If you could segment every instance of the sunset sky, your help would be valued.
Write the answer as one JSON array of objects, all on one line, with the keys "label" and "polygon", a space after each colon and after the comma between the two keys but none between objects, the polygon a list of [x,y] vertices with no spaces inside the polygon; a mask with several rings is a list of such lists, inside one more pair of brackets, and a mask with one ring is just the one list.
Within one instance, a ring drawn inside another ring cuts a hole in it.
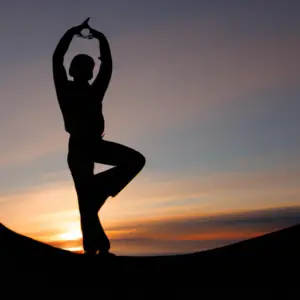
[{"label": "sunset sky", "polygon": [[[0,222],[15,231],[59,247],[75,251],[81,249],[81,236],[77,198],[66,160],[68,138],[56,97],[52,75],[52,54],[60,38],[70,27],[78,25],[90,16],[90,26],[104,33],[110,42],[114,65],[112,79],[104,99],[103,108],[106,124],[106,139],[124,144],[143,153],[147,161],[145,168],[116,198],[110,198],[99,214],[112,244],[112,252],[121,255],[153,255],[192,252],[209,249],[300,223],[300,2],[296,0],[160,0],[142,1],[138,0],[32,1],[11,0],[1,2],[0,21],[1,51],[0,96]],[[65,60],[66,69],[75,53],[86,53],[95,58],[99,56],[98,41],[74,38]],[[110,167],[97,165],[97,172]]]}]

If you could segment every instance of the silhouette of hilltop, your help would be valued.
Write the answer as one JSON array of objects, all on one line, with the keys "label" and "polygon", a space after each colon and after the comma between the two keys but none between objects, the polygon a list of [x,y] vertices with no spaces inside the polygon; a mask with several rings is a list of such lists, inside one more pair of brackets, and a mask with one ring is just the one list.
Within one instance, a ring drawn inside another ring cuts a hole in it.
[{"label": "silhouette of hilltop", "polygon": [[179,255],[138,257],[123,256],[107,259],[99,257],[89,257],[53,247],[17,233],[0,224],[0,251],[2,283],[6,282],[18,286],[19,280],[32,286],[81,288],[104,288],[114,292],[143,290],[148,292],[163,291],[169,295],[178,295],[179,290],[185,294],[198,289],[200,294],[202,288],[215,287],[212,291],[222,287],[230,288],[245,287],[251,288],[260,287],[270,287],[274,289],[285,286],[296,287],[300,263],[300,224],[226,246],[196,253]]}]

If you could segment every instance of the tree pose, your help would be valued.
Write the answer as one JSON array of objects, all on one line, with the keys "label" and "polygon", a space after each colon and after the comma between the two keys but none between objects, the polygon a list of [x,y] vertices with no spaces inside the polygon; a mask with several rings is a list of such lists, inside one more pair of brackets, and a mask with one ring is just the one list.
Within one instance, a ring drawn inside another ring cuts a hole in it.
[{"label": "tree pose", "polygon": [[[85,253],[96,254],[109,254],[110,242],[101,225],[98,215],[100,209],[108,197],[115,197],[143,168],[145,164],[145,157],[137,151],[126,146],[113,142],[104,140],[105,121],[102,111],[102,103],[112,75],[112,58],[109,44],[104,34],[90,27],[87,18],[81,25],[70,28],[60,40],[54,52],[52,60],[54,81],[58,102],[63,116],[65,131],[69,133],[68,154],[67,160],[77,194],[81,221],[81,227],[83,239],[83,246]],[[88,83],[93,77],[93,71],[95,64],[93,58],[85,54],[76,55],[71,62],[68,74],[73,77],[73,81],[69,81],[63,64],[65,55],[74,36],[81,35],[84,28],[90,31],[89,38],[95,38],[99,40],[101,67],[93,83]],[[94,162],[113,166],[108,170],[94,175]]]}]

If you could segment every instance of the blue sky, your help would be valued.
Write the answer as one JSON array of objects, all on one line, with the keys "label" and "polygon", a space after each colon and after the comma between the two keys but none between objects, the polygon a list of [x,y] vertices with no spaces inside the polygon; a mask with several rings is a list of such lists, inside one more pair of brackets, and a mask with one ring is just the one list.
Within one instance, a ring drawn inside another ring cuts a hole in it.
[{"label": "blue sky", "polygon": [[[123,143],[142,152],[148,161],[145,169],[102,213],[108,228],[118,222],[141,222],[142,215],[144,220],[169,218],[179,216],[189,218],[191,212],[214,215],[222,212],[296,206],[300,205],[300,176],[299,101],[300,5],[298,1],[125,1],[108,1],[5,1],[2,6],[0,22],[2,42],[0,63],[1,67],[0,154],[0,221],[15,229],[34,236],[38,226],[38,232],[56,232],[66,230],[57,213],[74,212],[71,231],[78,231],[77,203],[66,161],[68,136],[63,129],[63,122],[57,102],[52,78],[51,57],[58,40],[67,29],[82,22],[87,16],[91,16],[90,25],[106,34],[111,44],[114,66],[112,80],[104,99],[104,113],[106,121],[106,139]],[[65,60],[66,68],[75,54],[83,52],[98,57],[98,42],[74,39]],[[271,220],[269,229],[277,227],[276,220]],[[237,225],[236,230],[244,230]]]}]

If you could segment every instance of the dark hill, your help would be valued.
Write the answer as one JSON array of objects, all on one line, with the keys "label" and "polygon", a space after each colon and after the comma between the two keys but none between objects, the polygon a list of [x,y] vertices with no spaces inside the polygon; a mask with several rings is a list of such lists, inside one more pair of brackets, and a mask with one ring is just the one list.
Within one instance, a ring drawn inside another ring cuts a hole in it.
[{"label": "dark hill", "polygon": [[186,297],[186,293],[211,287],[211,292],[217,289],[225,288],[249,287],[269,287],[276,288],[286,286],[290,288],[299,286],[300,248],[300,225],[294,226],[227,246],[197,253],[171,256],[139,257],[120,256],[112,259],[91,258],[81,254],[77,254],[56,248],[16,233],[0,224],[0,248],[1,284],[24,284],[35,286],[81,288],[90,287],[109,290],[112,294],[132,290],[131,298],[140,289],[149,293],[160,290],[170,295],[179,295],[179,289]]}]

